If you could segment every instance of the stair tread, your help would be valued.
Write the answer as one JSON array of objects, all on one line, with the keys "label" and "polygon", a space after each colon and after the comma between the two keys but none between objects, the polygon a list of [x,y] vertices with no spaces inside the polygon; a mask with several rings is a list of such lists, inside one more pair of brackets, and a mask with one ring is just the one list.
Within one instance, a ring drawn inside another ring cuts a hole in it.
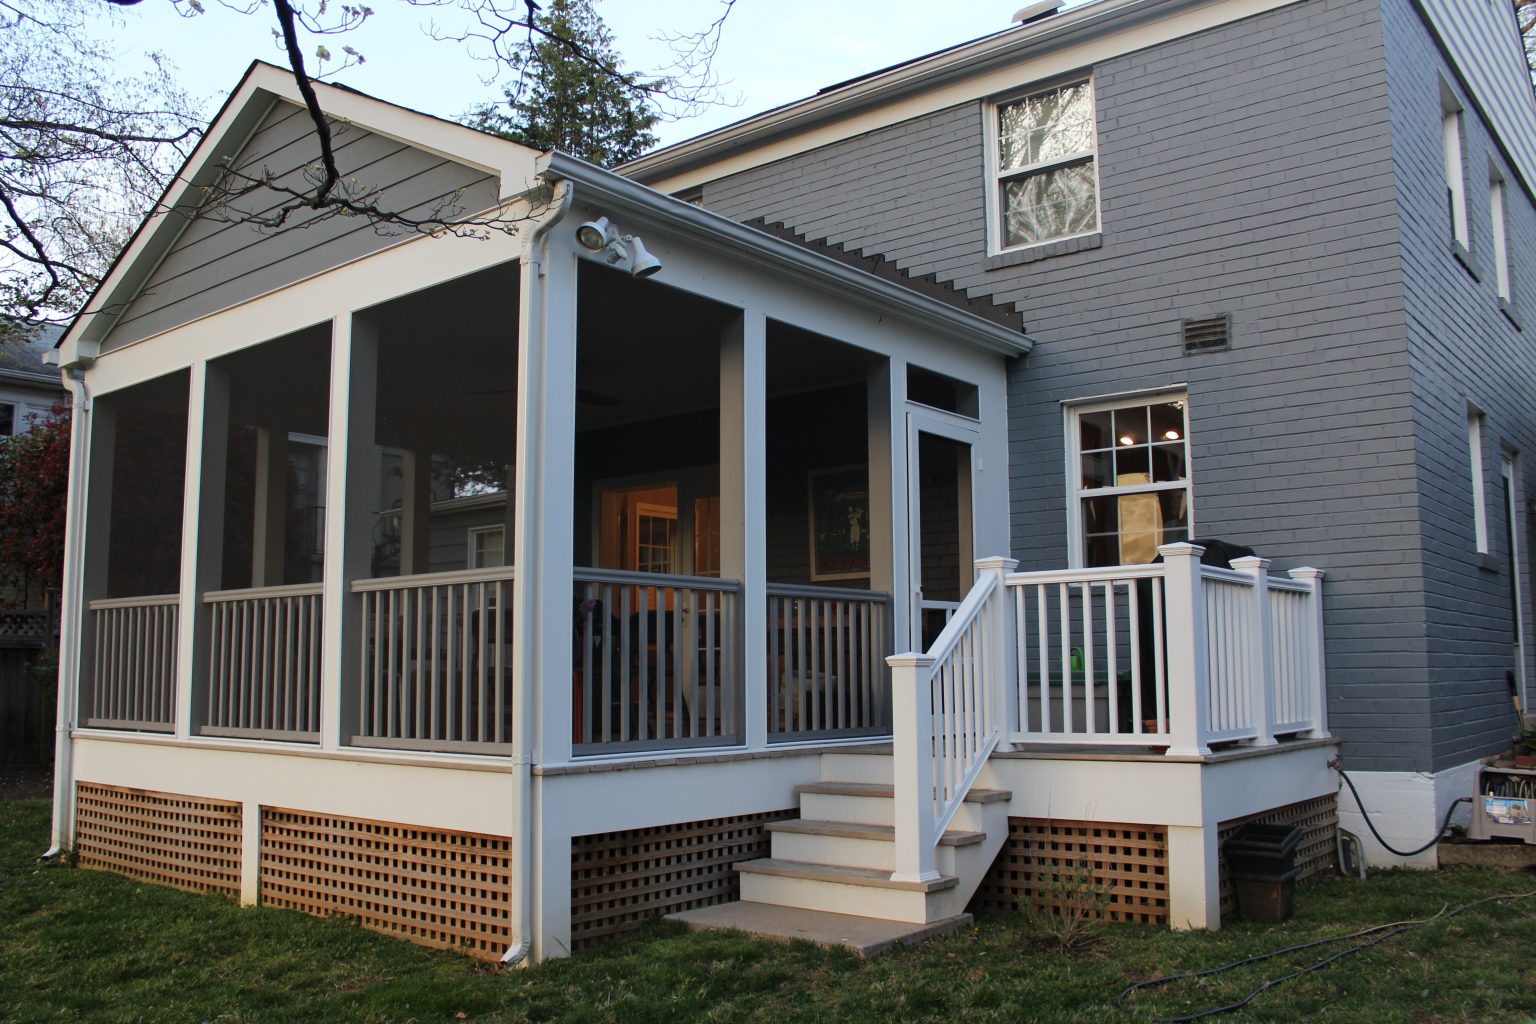
[{"label": "stair tread", "polygon": [[[771,832],[781,832],[883,841],[894,841],[894,826],[808,819],[791,819],[766,824],[765,829]],[[964,830],[951,830],[945,832],[939,841],[942,845],[955,846],[966,846],[984,843],[986,836],[983,832]]]},{"label": "stair tread", "polygon": [[741,862],[734,865],[736,872],[770,875],[927,893],[942,891],[958,885],[958,879],[953,876],[942,876],[926,882],[894,881],[887,870],[847,867],[767,858],[757,860]]},{"label": "stair tread", "polygon": [[[894,786],[889,784],[871,783],[817,782],[796,785],[796,794],[811,794],[845,796],[894,797]],[[973,788],[965,795],[965,802],[982,804],[1009,801],[1012,796],[1011,791]]]}]

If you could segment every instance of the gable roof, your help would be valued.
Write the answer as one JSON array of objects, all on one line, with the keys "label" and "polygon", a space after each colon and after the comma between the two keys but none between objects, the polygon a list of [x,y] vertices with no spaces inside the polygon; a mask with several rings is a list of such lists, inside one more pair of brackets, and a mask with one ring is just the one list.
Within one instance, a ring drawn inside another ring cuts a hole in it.
[{"label": "gable roof", "polygon": [[[142,223],[60,341],[61,362],[67,364],[81,357],[94,358],[99,344],[191,222],[201,196],[202,187],[214,181],[245,144],[277,99],[301,105],[303,101],[290,70],[259,61],[253,63],[212,121],[204,137],[170,183],[152,213]],[[539,152],[517,143],[371,97],[355,90],[322,82],[313,82],[322,106],[331,117],[482,172],[496,179],[498,195],[503,201],[538,185],[536,162]]]}]

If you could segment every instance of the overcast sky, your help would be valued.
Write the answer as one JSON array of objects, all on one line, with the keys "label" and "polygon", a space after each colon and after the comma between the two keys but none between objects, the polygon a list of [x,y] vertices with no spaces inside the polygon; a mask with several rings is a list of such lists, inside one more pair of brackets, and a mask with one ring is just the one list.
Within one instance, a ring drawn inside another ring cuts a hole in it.
[{"label": "overcast sky", "polygon": [[[658,126],[657,135],[665,145],[813,93],[824,86],[1008,27],[1013,13],[1027,0],[884,0],[739,0],[728,20],[714,68],[739,106],[713,108],[701,116]],[[468,58],[463,46],[431,40],[424,32],[424,12],[390,0],[373,0],[374,16],[357,32],[325,41],[334,52],[343,41],[362,51],[367,63],[345,72],[336,80],[387,100],[451,119],[501,92],[481,81],[489,66]],[[192,95],[207,100],[209,117],[253,59],[285,63],[270,33],[275,23],[269,8],[245,16],[209,0],[204,15],[182,19],[165,0],[152,0],[125,9],[126,25],[111,32],[125,66],[139,63],[145,50],[160,50],[176,65],[178,81]],[[668,50],[659,35],[698,30],[719,15],[720,0],[600,0],[597,6],[625,59],[639,68],[658,69],[668,62]]]}]

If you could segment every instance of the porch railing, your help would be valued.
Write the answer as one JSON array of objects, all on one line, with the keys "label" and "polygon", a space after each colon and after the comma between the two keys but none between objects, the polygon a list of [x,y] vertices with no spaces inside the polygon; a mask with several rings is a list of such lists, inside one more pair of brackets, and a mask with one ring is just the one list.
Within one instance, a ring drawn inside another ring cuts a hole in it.
[{"label": "porch railing", "polygon": [[740,650],[740,583],[733,580],[578,567],[574,573],[576,592],[573,613],[573,747],[578,755],[740,743],[743,729],[743,678]]},{"label": "porch railing", "polygon": [[322,617],[321,584],[306,584],[209,592],[203,598],[210,611],[209,669],[205,734],[318,742],[321,681],[320,654]]},{"label": "porch railing", "polygon": [[1321,571],[1293,569],[1287,578],[1270,578],[1263,558],[1236,559],[1231,570],[1199,565],[1200,548],[1180,543],[1163,547],[1163,564],[1009,574],[1007,581],[1018,670],[1013,741],[1163,747],[1179,753],[1205,753],[1214,744],[1237,742],[1270,744],[1283,735],[1326,732],[1322,648]]},{"label": "porch railing", "polygon": [[355,581],[351,587],[361,602],[360,672],[355,745],[406,749],[498,753],[509,752],[512,739],[512,596],[513,566]]},{"label": "porch railing", "polygon": [[888,594],[842,588],[771,584],[767,588],[768,650],[768,735],[770,742],[836,737],[884,736],[890,733],[890,674],[885,659],[892,647],[891,601]]},{"label": "porch railing", "polygon": [[95,657],[84,724],[94,727],[172,732],[175,723],[179,604],[177,594],[91,601],[88,608],[93,618]]},{"label": "porch railing", "polygon": [[888,660],[893,670],[895,865],[892,878],[917,882],[937,877],[935,848],[999,741],[1003,730],[1008,661],[1003,573],[1017,564],[1009,558],[978,561],[978,581],[926,653],[895,655]]}]

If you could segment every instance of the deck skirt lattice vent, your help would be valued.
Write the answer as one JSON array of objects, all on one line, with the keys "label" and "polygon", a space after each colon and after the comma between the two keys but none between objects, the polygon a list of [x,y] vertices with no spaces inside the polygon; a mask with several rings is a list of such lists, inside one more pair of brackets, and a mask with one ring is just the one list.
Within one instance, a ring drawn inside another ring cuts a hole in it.
[{"label": "deck skirt lattice vent", "polygon": [[[1248,823],[1289,825],[1303,828],[1304,835],[1296,853],[1295,865],[1301,870],[1297,880],[1304,881],[1331,871],[1334,865],[1338,814],[1338,800],[1336,792],[1244,818],[1223,822],[1218,826],[1219,842],[1223,844],[1243,825]],[[1223,856],[1220,873],[1220,891],[1221,913],[1224,917],[1237,911],[1236,893],[1228,874]]]},{"label": "deck skirt lattice vent", "polygon": [[240,803],[199,797],[116,787],[80,781],[77,785],[77,818],[76,851],[79,867],[112,871],[134,878],[187,891],[210,891],[233,897],[239,896],[242,815]]},{"label": "deck skirt lattice vent", "polygon": [[572,841],[572,946],[582,949],[603,938],[639,927],[645,920],[670,913],[727,902],[739,897],[739,883],[733,864],[769,856],[769,837],[764,825],[798,816],[796,810],[782,810],[576,837]]},{"label": "deck skirt lattice vent", "polygon": [[1228,350],[1231,346],[1231,318],[1228,313],[1218,316],[1200,319],[1185,319],[1182,324],[1182,341],[1184,354],[1189,355]]},{"label": "deck skirt lattice vent", "polygon": [[319,916],[340,915],[354,917],[363,927],[401,937],[424,946],[455,949],[485,961],[499,958],[511,943],[511,838],[263,806],[260,846],[260,901],[263,905],[297,910]]},{"label": "deck skirt lattice vent", "polygon": [[1164,827],[1151,825],[1025,818],[1009,818],[1009,837],[974,896],[972,908],[1014,910],[1030,907],[1046,913],[1060,913],[1074,902],[1095,919],[1167,925],[1168,917],[1167,836]]}]

